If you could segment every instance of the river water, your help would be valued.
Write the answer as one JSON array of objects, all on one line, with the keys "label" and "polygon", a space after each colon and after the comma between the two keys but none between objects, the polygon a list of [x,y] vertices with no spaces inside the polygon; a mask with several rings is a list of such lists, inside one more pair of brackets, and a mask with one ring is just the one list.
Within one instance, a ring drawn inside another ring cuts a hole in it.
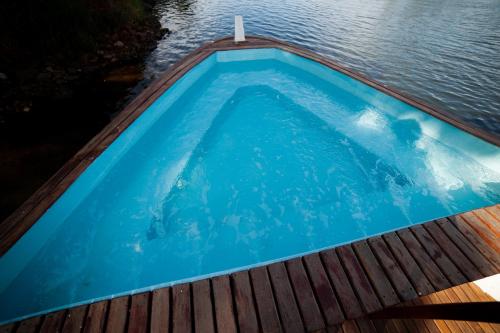
[{"label": "river water", "polygon": [[156,7],[162,26],[173,31],[159,42],[158,46],[147,59],[144,79],[135,90],[138,91],[174,63],[204,42],[232,34],[234,15],[244,15],[246,33],[274,37],[306,48],[328,57],[345,66],[433,105],[472,125],[500,135],[500,0],[398,0],[238,0],[160,0]]}]

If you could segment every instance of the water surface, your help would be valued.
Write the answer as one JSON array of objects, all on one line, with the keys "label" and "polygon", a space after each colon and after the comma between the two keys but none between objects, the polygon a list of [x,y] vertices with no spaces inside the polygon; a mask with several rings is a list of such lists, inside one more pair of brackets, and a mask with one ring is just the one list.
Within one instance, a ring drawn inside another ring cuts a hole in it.
[{"label": "water surface", "polygon": [[500,0],[446,0],[442,1],[426,0],[269,0],[265,1],[247,0],[160,0],[157,9],[162,25],[173,32],[165,37],[147,61],[146,79],[138,89],[148,83],[176,61],[206,41],[233,34],[233,15],[244,15],[246,33],[275,37],[315,51],[374,79],[425,101],[472,125],[499,134],[500,128]]}]

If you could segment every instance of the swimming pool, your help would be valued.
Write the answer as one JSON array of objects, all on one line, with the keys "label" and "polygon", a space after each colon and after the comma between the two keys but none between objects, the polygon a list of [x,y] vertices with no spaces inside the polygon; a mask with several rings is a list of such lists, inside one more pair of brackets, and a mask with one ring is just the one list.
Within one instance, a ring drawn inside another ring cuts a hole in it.
[{"label": "swimming pool", "polygon": [[192,69],[163,94],[105,150],[21,239],[0,260],[0,323],[76,304],[241,269],[322,249],[441,217],[500,202],[500,152],[498,148],[352,78],[309,59],[276,48],[217,51]]}]

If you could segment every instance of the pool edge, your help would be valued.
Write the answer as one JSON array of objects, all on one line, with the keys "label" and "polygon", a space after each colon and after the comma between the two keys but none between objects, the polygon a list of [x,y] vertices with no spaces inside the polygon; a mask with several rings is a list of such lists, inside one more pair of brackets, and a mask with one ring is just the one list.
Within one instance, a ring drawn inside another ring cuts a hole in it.
[{"label": "pool edge", "polygon": [[457,128],[494,145],[500,148],[500,138],[468,125],[452,117],[447,113],[387,86],[370,79],[343,66],[327,58],[305,49],[270,37],[250,36],[246,42],[234,43],[231,36],[208,42],[181,59],[142,92],[130,103],[100,132],[95,136],[82,148],[55,174],[26,201],[0,224],[0,256],[6,253],[35,223],[46,211],[106,148],[162,94],[190,70],[209,56],[218,51],[242,49],[277,48],[306,58],[315,61],[365,84],[418,109]]}]

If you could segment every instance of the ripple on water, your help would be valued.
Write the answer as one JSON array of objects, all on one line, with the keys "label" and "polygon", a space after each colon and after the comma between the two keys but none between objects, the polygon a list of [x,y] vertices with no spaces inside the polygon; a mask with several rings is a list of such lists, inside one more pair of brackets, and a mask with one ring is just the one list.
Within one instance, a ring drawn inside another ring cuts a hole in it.
[{"label": "ripple on water", "polygon": [[375,1],[367,0],[268,0],[264,2],[255,0],[239,0],[236,5],[233,0],[160,0],[156,6],[162,25],[173,32],[162,40],[147,60],[145,79],[135,90],[137,92],[182,57],[206,41],[233,34],[233,15],[244,15],[246,33],[275,37],[315,51],[372,78],[432,104],[475,126],[500,135],[500,23],[498,16],[500,5],[499,0],[442,0]]}]

